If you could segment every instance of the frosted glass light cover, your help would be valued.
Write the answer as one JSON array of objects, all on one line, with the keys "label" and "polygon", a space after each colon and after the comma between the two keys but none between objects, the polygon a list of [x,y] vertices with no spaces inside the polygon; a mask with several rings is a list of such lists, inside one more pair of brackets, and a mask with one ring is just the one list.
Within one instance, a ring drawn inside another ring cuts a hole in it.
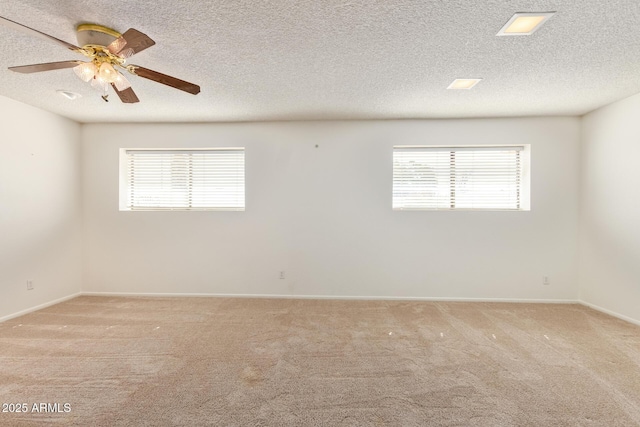
[{"label": "frosted glass light cover", "polygon": [[113,82],[116,87],[117,90],[120,91],[126,90],[127,88],[131,87],[131,85],[129,81],[120,73],[116,71],[117,76],[115,78]]},{"label": "frosted glass light cover", "polygon": [[97,71],[97,67],[91,62],[86,62],[88,63],[83,63],[73,68],[74,71],[79,78],[88,83],[92,78],[93,79]]},{"label": "frosted glass light cover", "polygon": [[112,65],[106,62],[103,62],[100,67],[99,74],[100,78],[101,78],[106,82],[111,83],[115,80],[117,72],[113,67]]},{"label": "frosted glass light cover", "polygon": [[92,87],[105,93],[106,94],[108,90],[108,82],[98,76],[91,80],[91,85]]}]

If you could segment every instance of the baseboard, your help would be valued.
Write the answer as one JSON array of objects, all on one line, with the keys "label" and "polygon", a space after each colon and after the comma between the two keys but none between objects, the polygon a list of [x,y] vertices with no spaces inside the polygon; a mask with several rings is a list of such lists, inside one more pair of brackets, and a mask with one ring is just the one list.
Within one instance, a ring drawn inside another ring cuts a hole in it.
[{"label": "baseboard", "polygon": [[80,293],[70,295],[32,307],[6,316],[0,317],[0,323],[14,318],[19,317],[32,312],[43,309],[48,307],[77,297],[83,295]]},{"label": "baseboard", "polygon": [[639,326],[640,326],[640,320],[635,319],[604,308],[588,302],[580,300],[579,302],[580,304],[598,311],[603,313],[617,318]]},{"label": "baseboard", "polygon": [[231,298],[302,299],[345,300],[381,300],[404,301],[431,301],[454,302],[494,302],[517,303],[542,303],[565,304],[577,304],[579,300],[559,299],[523,299],[501,298],[468,298],[446,297],[409,297],[387,296],[364,296],[308,295],[266,294],[230,294],[208,293],[144,293],[122,292],[81,292],[85,296],[106,296],[129,297],[208,297]]},{"label": "baseboard", "polygon": [[79,296],[107,296],[130,297],[208,297],[231,298],[311,299],[334,300],[380,300],[403,301],[430,301],[453,302],[493,302],[516,303],[538,303],[561,304],[579,304],[630,323],[640,326],[640,320],[629,317],[582,300],[558,299],[524,299],[502,298],[468,298],[446,297],[408,297],[386,296],[344,296],[322,295],[294,295],[272,294],[229,294],[207,293],[148,293],[116,292],[80,292],[38,305],[0,318],[0,323],[75,298]]}]

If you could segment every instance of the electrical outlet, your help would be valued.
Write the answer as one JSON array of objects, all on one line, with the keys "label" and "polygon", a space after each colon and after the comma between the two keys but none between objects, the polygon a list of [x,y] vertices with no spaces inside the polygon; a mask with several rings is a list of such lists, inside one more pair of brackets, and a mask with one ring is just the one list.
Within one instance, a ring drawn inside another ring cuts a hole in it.
[{"label": "electrical outlet", "polygon": [[284,280],[285,278],[285,271],[280,271],[279,279]]},{"label": "electrical outlet", "polygon": [[542,281],[543,285],[550,285],[550,280],[549,276],[543,276],[543,280]]},{"label": "electrical outlet", "polygon": [[34,289],[33,285],[33,281],[31,280],[27,280],[27,290],[32,290]]}]

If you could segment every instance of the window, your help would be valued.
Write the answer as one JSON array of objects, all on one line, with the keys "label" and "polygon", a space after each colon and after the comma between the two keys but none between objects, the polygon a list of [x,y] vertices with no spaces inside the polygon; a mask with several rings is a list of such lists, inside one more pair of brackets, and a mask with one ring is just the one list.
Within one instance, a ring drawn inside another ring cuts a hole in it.
[{"label": "window", "polygon": [[463,146],[451,147],[429,146],[395,146],[393,156],[393,209],[442,210],[474,209],[497,210],[529,210],[528,160],[529,146]]},{"label": "window", "polygon": [[226,148],[220,149],[171,150],[141,150],[121,149],[120,210],[245,210],[244,148]]}]

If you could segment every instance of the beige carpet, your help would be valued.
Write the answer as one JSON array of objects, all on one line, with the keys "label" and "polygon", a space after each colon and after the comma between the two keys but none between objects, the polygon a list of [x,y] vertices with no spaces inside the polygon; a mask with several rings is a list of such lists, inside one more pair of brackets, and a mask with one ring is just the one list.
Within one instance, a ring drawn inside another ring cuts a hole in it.
[{"label": "beige carpet", "polygon": [[[0,413],[0,425],[67,425],[302,426],[640,426],[640,328],[577,305],[291,300],[203,298],[136,298],[82,297],[0,324],[0,403],[27,403],[29,413]],[[33,412],[33,404],[48,403],[54,412]]]}]

